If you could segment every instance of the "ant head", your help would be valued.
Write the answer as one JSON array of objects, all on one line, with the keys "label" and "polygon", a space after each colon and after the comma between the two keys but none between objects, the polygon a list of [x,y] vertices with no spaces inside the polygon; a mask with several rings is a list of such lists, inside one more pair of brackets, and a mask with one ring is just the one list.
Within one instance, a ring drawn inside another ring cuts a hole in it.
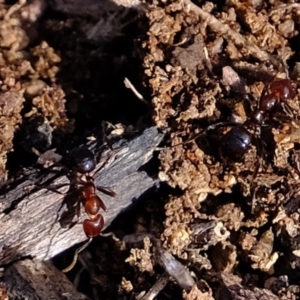
[{"label": "ant head", "polygon": [[279,99],[283,101],[293,98],[296,94],[295,87],[294,89],[293,84],[291,80],[287,79],[276,79],[278,80],[274,80],[269,86],[270,92]]},{"label": "ant head", "polygon": [[92,151],[85,147],[81,147],[76,149],[71,152],[71,162],[78,172],[82,174],[89,173],[95,169],[96,165],[96,160],[94,155]]}]

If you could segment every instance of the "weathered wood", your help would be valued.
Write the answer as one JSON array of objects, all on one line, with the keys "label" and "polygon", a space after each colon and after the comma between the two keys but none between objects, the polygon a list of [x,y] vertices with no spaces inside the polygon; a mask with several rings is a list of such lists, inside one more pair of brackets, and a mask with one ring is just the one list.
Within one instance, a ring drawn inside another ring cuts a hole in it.
[{"label": "weathered wood", "polygon": [[10,299],[46,300],[52,299],[59,300],[64,300],[68,299],[77,300],[88,300],[89,298],[77,291],[73,284],[69,281],[65,275],[53,266],[51,262],[44,262],[26,259],[17,262],[7,268],[6,269],[1,280],[3,280]]},{"label": "weathered wood", "polygon": [[[26,179],[15,188],[5,194],[5,198],[0,199],[0,265],[9,263],[23,257],[32,256],[39,260],[46,260],[51,258],[75,244],[87,240],[81,224],[77,224],[70,229],[64,229],[57,220],[58,212],[69,186],[60,187],[61,195],[43,188],[24,197],[24,187],[32,183]],[[140,168],[152,158],[153,152],[162,139],[163,134],[159,133],[156,128],[151,128],[144,131],[142,135],[116,149],[104,152],[102,157],[109,157],[109,161],[105,165],[95,176],[95,184],[109,187],[117,193],[116,199],[100,194],[109,210],[103,213],[106,228],[116,216],[147,190],[154,186],[155,180],[147,175],[147,173]],[[61,176],[50,183],[54,185],[69,184],[67,176]],[[79,223],[87,217],[83,212]],[[14,200],[17,204],[14,207]]]}]

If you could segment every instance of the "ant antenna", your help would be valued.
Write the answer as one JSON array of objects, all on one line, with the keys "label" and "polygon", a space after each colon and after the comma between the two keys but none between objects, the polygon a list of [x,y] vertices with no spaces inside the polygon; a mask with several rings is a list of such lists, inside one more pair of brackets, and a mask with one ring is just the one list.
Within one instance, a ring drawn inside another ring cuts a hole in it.
[{"label": "ant antenna", "polygon": [[72,263],[67,267],[61,271],[64,273],[66,273],[73,269],[73,268],[75,265],[77,261],[79,253],[83,251],[91,242],[93,238],[91,237],[87,242],[77,249],[76,249]]}]

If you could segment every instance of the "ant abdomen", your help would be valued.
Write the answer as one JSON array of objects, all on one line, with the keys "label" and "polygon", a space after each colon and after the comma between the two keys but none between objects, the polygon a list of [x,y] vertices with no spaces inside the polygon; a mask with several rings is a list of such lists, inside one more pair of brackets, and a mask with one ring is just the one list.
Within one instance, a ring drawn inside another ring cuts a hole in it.
[{"label": "ant abdomen", "polygon": [[222,158],[226,160],[235,161],[241,161],[244,156],[249,149],[251,144],[251,139],[252,141],[251,134],[242,126],[237,126],[232,128],[221,138],[219,151]]},{"label": "ant abdomen", "polygon": [[92,219],[85,219],[83,223],[83,228],[85,233],[88,238],[92,238],[100,235],[101,232],[104,227],[104,219],[102,215],[98,214]]}]

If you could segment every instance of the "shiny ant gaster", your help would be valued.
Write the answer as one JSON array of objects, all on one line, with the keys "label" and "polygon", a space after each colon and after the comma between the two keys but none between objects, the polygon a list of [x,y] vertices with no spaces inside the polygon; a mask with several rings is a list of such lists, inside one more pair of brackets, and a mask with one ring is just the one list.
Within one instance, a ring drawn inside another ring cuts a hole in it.
[{"label": "shiny ant gaster", "polygon": [[96,159],[92,151],[85,147],[81,147],[76,149],[71,152],[71,165],[73,165],[73,171],[76,181],[76,183],[82,194],[83,205],[87,214],[89,218],[84,220],[83,224],[83,228],[86,235],[89,239],[88,242],[78,249],[76,251],[73,261],[70,266],[64,269],[63,272],[67,272],[71,270],[74,266],[77,260],[78,254],[86,248],[92,240],[92,239],[100,234],[104,226],[104,220],[103,216],[99,212],[101,208],[106,212],[106,207],[104,203],[101,199],[96,193],[96,189],[103,193],[108,195],[112,197],[116,196],[115,192],[106,187],[98,186],[96,187],[94,183],[94,177],[90,174],[96,169]]}]

